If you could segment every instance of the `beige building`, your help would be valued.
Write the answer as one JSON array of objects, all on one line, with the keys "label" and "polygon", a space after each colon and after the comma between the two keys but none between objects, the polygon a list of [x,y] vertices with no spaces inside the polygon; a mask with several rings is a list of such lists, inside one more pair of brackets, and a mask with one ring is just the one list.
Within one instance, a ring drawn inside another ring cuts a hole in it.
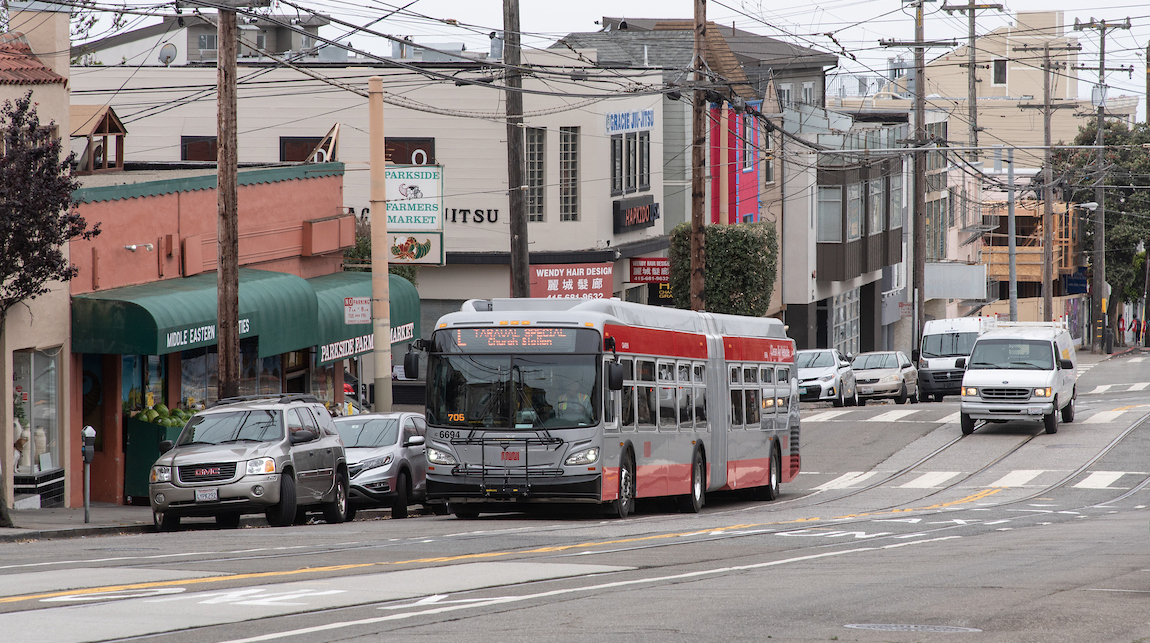
[{"label": "beige building", "polygon": [[[61,507],[66,503],[65,461],[76,449],[78,428],[65,424],[69,413],[67,397],[63,394],[73,378],[68,358],[70,337],[69,296],[67,285],[56,283],[48,293],[10,308],[0,334],[0,411],[0,463],[6,496],[0,500],[11,506],[16,499],[19,507],[34,508],[44,504]],[[41,124],[55,123],[56,133],[66,135],[69,130],[68,44],[69,40],[69,8],[55,5],[12,2],[8,33],[0,34],[0,103],[20,98],[30,90]],[[68,258],[66,245],[62,250]]]}]

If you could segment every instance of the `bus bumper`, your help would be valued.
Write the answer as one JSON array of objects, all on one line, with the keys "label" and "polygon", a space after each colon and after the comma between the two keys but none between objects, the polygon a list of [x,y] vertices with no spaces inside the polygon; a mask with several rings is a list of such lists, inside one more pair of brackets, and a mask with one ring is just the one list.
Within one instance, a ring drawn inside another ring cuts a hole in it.
[{"label": "bus bumper", "polygon": [[485,480],[477,476],[443,476],[428,474],[427,479],[427,490],[428,500],[439,500],[457,504],[472,502],[507,502],[544,503],[601,502],[602,475],[598,474],[556,477],[500,478],[489,477]]}]

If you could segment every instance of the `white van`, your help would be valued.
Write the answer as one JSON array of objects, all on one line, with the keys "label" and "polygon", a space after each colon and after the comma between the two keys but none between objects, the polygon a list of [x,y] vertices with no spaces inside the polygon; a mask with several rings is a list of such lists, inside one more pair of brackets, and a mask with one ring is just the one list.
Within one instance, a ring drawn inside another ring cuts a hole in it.
[{"label": "white van", "polygon": [[1077,360],[1073,342],[1064,322],[999,322],[996,329],[987,331],[976,340],[969,358],[956,360],[966,368],[962,382],[960,418],[963,435],[973,432],[976,420],[1006,421],[1019,419],[1042,420],[1047,433],[1057,433],[1058,413],[1064,422],[1073,422],[1076,392]]},{"label": "white van", "polygon": [[945,395],[960,395],[964,369],[956,364],[957,358],[969,356],[976,339],[985,332],[995,327],[996,319],[992,317],[964,317],[925,321],[919,352],[914,358],[918,370],[919,400],[927,401],[932,398],[940,403]]}]

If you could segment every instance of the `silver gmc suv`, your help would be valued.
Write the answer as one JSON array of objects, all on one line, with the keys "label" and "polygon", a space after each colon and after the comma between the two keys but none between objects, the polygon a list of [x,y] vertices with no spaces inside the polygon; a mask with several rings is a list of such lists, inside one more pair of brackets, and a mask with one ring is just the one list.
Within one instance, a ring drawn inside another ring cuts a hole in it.
[{"label": "silver gmc suv", "polygon": [[175,530],[183,516],[214,516],[220,527],[237,528],[243,513],[264,513],[271,526],[285,526],[304,519],[307,509],[322,509],[326,522],[339,523],[347,518],[349,481],[343,444],[327,410],[311,395],[288,394],[271,396],[251,396],[221,400],[189,421],[174,444],[167,440],[159,444],[162,454],[150,471],[150,502],[158,531]]}]

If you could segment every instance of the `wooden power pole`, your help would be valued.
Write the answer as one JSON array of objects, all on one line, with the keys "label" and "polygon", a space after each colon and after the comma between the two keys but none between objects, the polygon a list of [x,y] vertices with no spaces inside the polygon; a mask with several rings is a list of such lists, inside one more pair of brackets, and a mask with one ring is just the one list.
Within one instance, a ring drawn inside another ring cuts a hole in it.
[{"label": "wooden power pole", "polygon": [[965,65],[968,72],[968,144],[972,149],[970,153],[971,160],[978,160],[978,132],[982,129],[978,125],[976,64],[977,60],[975,43],[976,37],[976,12],[981,9],[994,9],[1002,12],[1004,7],[1000,4],[978,4],[970,0],[967,5],[943,5],[942,10],[948,13],[956,11],[966,12],[968,19],[968,61]]},{"label": "wooden power pole", "polygon": [[217,149],[217,251],[218,255],[217,290],[218,396],[221,400],[239,395],[240,365],[238,314],[239,281],[238,276],[238,176],[237,127],[237,89],[236,85],[238,34],[236,10],[219,8],[218,14],[217,94],[218,98]]},{"label": "wooden power pole", "polygon": [[694,81],[696,86],[693,94],[691,174],[690,303],[692,310],[705,310],[705,178],[706,140],[706,93],[704,86],[706,64],[704,55],[706,48],[706,0],[694,0]]},{"label": "wooden power pole", "polygon": [[530,286],[527,215],[526,211],[523,112],[522,77],[520,72],[521,58],[521,42],[519,12],[519,0],[504,0],[504,60],[506,72],[506,115],[510,234],[511,296],[517,298],[530,297]]},{"label": "wooden power pole", "polygon": [[387,250],[388,246],[388,226],[386,206],[386,156],[382,76],[373,76],[368,79],[371,243],[372,307],[373,334],[374,412],[391,412],[393,403],[391,373],[392,369],[389,272]]}]

